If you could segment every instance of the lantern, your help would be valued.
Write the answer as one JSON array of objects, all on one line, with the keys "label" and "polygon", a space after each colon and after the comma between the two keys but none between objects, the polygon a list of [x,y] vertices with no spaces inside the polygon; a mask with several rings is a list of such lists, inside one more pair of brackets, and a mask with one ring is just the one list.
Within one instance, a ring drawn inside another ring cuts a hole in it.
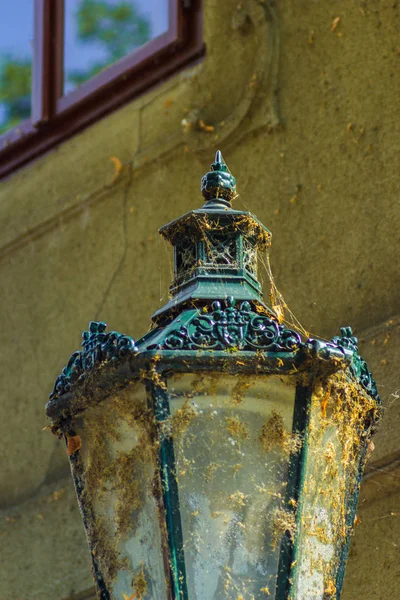
[{"label": "lantern", "polygon": [[357,341],[350,328],[342,328],[341,335],[329,342],[303,338],[295,329],[285,326],[280,312],[265,305],[257,275],[260,259],[270,245],[271,234],[251,213],[232,209],[236,183],[218,151],[210,172],[202,178],[203,207],[189,212],[159,230],[174,248],[175,277],[171,287],[171,300],[154,314],[152,329],[138,341],[114,331],[107,332],[105,322],[93,322],[83,335],[82,350],[74,353],[58,378],[46,408],[54,432],[65,437],[74,482],[91,553],[98,596],[103,600],[128,598],[162,600],[272,599],[316,600],[339,599],[363,467],[381,410],[375,382],[358,352]]}]

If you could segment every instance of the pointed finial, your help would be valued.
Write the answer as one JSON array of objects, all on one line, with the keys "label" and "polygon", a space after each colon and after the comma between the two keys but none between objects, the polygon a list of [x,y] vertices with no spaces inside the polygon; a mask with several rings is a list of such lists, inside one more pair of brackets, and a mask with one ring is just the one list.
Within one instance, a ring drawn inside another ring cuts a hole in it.
[{"label": "pointed finial", "polygon": [[236,180],[231,174],[223,158],[220,150],[217,150],[215,157],[215,161],[211,165],[211,171],[202,177],[201,190],[203,195],[206,200],[206,204],[213,203],[221,204],[227,207],[231,207],[231,202],[234,197],[236,197]]},{"label": "pointed finial", "polygon": [[220,150],[217,150],[215,157],[215,161],[211,165],[212,170],[215,171],[219,170],[220,171],[227,172],[228,170],[227,166],[224,161]]}]

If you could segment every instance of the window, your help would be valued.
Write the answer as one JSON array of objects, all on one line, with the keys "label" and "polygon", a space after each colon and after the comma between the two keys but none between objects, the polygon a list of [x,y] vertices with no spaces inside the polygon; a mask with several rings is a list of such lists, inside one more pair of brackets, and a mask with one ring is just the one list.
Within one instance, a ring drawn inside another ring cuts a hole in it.
[{"label": "window", "polygon": [[0,8],[0,178],[144,91],[204,53],[201,26],[201,0],[18,0]]}]

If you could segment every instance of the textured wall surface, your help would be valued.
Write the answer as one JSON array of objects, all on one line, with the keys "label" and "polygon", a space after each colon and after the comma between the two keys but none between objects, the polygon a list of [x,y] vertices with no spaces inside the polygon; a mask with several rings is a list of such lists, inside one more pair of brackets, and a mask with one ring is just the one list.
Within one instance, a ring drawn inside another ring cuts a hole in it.
[{"label": "textured wall surface", "polygon": [[[399,191],[400,101],[400,4],[391,0],[303,0],[283,2],[249,0],[204,1],[205,59],[127,105],[0,183],[0,318],[1,322],[0,435],[4,449],[0,469],[0,512],[2,548],[0,600],[87,598],[84,591],[91,587],[89,557],[62,443],[41,428],[45,427],[44,406],[55,379],[71,353],[80,346],[80,333],[92,318],[104,319],[112,328],[137,337],[146,332],[151,314],[166,300],[172,265],[171,252],[158,237],[157,228],[200,203],[199,182],[219,146],[238,183],[237,207],[249,209],[274,232],[271,261],[277,284],[290,308],[308,331],[332,337],[341,325],[353,325],[387,408],[360,500],[361,523],[355,533],[345,583],[344,600],[395,598],[399,575],[398,540],[400,536],[399,473],[394,470],[400,459],[400,327],[398,242],[400,227]],[[124,166],[117,177],[111,158],[118,157]]]}]

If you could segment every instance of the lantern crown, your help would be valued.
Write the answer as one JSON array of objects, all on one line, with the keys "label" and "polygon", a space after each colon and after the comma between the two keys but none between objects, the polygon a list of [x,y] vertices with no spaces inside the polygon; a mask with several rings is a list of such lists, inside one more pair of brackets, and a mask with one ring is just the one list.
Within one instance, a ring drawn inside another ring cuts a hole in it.
[{"label": "lantern crown", "polygon": [[201,178],[201,191],[206,201],[202,207],[189,212],[161,228],[159,233],[174,246],[174,279],[170,287],[171,300],[152,317],[158,322],[160,317],[190,302],[198,305],[211,300],[223,300],[230,295],[239,301],[253,301],[264,306],[262,298],[262,287],[257,276],[259,253],[265,251],[271,244],[271,233],[251,212],[232,209],[231,200],[236,197],[236,181],[223,159],[221,152],[217,151],[211,170]]},{"label": "lantern crown", "polygon": [[230,172],[222,156],[222,153],[218,150],[216,153],[215,160],[211,165],[211,171],[205,174],[201,181],[201,191],[206,201],[205,206],[213,207],[224,206],[231,207],[231,202],[236,196],[236,180]]}]

